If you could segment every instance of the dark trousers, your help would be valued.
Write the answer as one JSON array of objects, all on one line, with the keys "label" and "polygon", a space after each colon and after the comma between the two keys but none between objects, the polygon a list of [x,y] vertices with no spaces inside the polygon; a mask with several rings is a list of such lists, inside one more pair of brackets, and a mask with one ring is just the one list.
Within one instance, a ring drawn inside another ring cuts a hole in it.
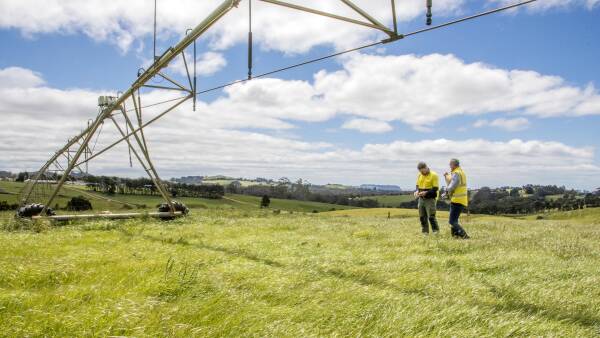
[{"label": "dark trousers", "polygon": [[465,209],[464,205],[457,203],[451,203],[450,208],[449,223],[451,226],[451,232],[453,236],[463,237],[467,236],[466,232],[459,223],[459,218],[461,214]]}]

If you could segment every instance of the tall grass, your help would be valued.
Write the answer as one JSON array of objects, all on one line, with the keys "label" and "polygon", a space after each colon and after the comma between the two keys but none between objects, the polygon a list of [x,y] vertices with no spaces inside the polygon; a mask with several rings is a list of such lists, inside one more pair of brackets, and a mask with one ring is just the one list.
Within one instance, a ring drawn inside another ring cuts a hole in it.
[{"label": "tall grass", "polygon": [[414,211],[402,211],[387,217],[387,210],[345,211],[323,214],[274,214],[270,212],[205,209],[188,218],[169,222],[138,220],[115,222],[102,221],[48,228],[38,233],[30,231],[0,232],[0,335],[9,337],[34,336],[127,336],[146,337],[169,336],[294,337],[327,336],[445,336],[468,337],[505,336],[540,336],[591,337],[600,334],[600,226],[598,221],[520,220],[497,217],[474,217],[465,225],[473,238],[467,241],[450,239],[447,229],[439,236],[422,237]]}]

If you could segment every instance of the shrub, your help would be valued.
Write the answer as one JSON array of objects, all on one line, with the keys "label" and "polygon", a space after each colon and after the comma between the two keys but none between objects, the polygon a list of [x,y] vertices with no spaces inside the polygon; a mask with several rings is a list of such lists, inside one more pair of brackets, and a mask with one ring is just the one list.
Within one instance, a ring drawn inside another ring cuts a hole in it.
[{"label": "shrub", "polygon": [[76,196],[78,197],[73,197],[67,204],[66,209],[72,211],[79,211],[92,210],[92,205],[90,201],[86,198],[82,196]]},{"label": "shrub", "polygon": [[18,204],[10,204],[6,201],[0,201],[0,211],[8,211],[17,210],[19,206]]}]

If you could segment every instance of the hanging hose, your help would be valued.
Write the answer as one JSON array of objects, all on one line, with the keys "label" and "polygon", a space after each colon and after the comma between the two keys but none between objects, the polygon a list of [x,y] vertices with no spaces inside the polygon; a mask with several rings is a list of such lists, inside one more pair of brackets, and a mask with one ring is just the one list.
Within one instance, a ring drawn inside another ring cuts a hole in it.
[{"label": "hanging hose", "polygon": [[249,10],[249,22],[248,43],[248,80],[251,80],[252,78],[253,55],[253,50],[252,29],[252,0],[248,0]]},{"label": "hanging hose", "polygon": [[426,14],[426,23],[429,27],[432,23],[432,0],[426,0],[427,13]]}]

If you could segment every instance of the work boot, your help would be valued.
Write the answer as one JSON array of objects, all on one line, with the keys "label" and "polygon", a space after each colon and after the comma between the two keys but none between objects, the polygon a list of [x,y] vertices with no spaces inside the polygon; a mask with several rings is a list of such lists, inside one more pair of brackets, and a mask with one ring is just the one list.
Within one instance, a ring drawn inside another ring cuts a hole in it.
[{"label": "work boot", "polygon": [[463,239],[468,239],[470,238],[464,229],[460,228],[453,228],[453,237]]}]

